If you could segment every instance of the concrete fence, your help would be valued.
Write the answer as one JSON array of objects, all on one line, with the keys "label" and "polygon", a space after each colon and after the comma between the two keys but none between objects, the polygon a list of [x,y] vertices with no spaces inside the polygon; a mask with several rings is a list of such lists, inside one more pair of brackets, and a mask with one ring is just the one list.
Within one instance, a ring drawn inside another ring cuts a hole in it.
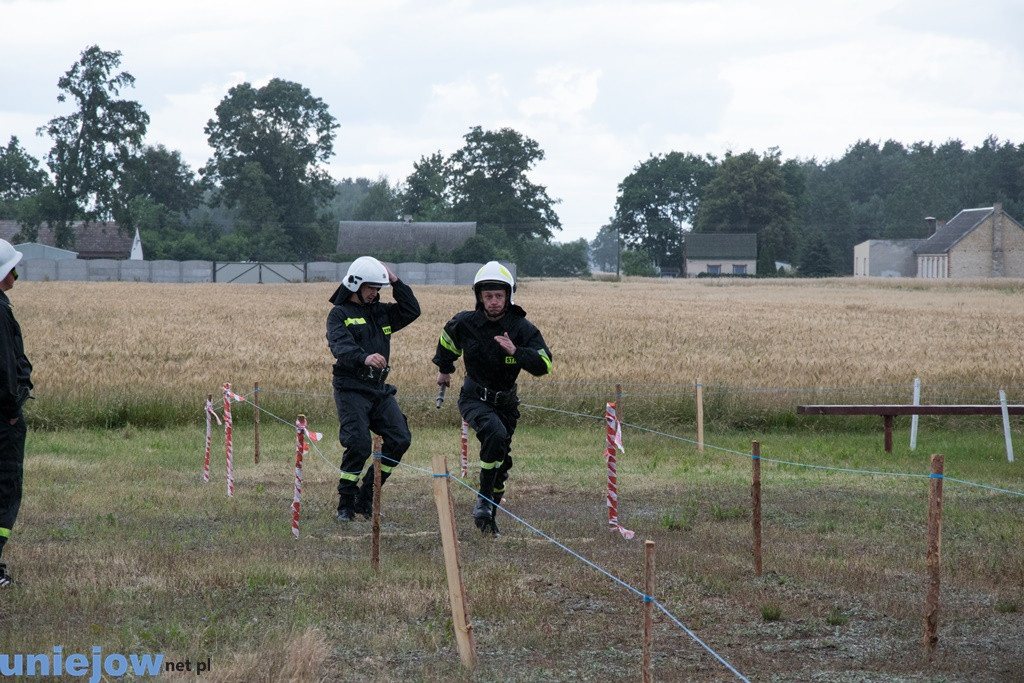
[{"label": "concrete fence", "polygon": [[[91,260],[71,259],[24,259],[18,266],[19,278],[30,281],[108,281],[176,283],[228,282],[258,284],[307,282],[340,282],[351,262],[253,262],[179,261],[165,260],[143,261],[101,259]],[[408,284],[453,285],[471,285],[481,263],[428,263],[407,262],[396,264],[388,264],[399,278]],[[514,274],[516,269],[514,264],[504,263]]]}]

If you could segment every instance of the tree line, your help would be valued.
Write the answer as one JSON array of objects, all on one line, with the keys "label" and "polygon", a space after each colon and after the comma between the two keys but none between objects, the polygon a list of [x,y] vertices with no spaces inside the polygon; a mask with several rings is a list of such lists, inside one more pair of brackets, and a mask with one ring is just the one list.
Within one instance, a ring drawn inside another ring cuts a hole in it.
[{"label": "tree line", "polygon": [[829,161],[784,159],[776,148],[761,155],[751,151],[718,158],[678,152],[654,155],[637,166],[619,185],[614,216],[591,244],[593,259],[600,268],[613,270],[619,262],[627,272],[654,272],[661,267],[680,267],[687,233],[755,233],[758,237],[758,274],[774,274],[777,262],[791,263],[802,276],[852,274],[854,245],[869,239],[928,238],[927,216],[947,221],[962,209],[991,206],[998,201],[1011,216],[1024,220],[1024,146],[990,137],[971,150],[957,139],[940,144],[858,141],[840,158]]},{"label": "tree line", "polygon": [[335,253],[339,220],[474,221],[478,233],[452,252],[425,243],[415,255],[379,253],[385,260],[458,261],[514,260],[524,275],[581,276],[594,267],[643,275],[681,266],[687,232],[757,233],[759,274],[772,274],[778,261],[794,264],[802,275],[850,274],[853,245],[869,238],[927,237],[925,217],[949,218],[961,209],[1001,202],[1011,216],[1024,217],[1024,147],[991,137],[972,150],[955,139],[942,144],[857,141],[839,160],[783,159],[780,151],[727,153],[722,158],[674,151],[650,156],[619,183],[613,215],[593,239],[559,244],[554,239],[561,226],[555,207],[560,202],[528,177],[545,153],[537,142],[508,127],[493,131],[471,126],[460,148],[448,156],[439,151],[422,156],[404,181],[392,183],[387,177],[334,180],[326,170],[339,124],[323,101],[300,84],[275,78],[261,88],[245,82],[230,88],[203,129],[213,154],[204,166],[194,171],[177,151],[145,142],[149,117],[140,104],[121,94],[135,85],[135,77],[120,68],[122,54],[90,46],[58,81],[58,101],[73,104],[73,113],[53,118],[36,132],[53,142],[44,164],[27,153],[15,136],[0,151],[0,218],[18,220],[21,240],[34,241],[41,226],[52,225],[57,247],[73,248],[75,221],[112,220],[128,233],[140,229],[148,258],[227,260],[347,260],[359,254]]}]

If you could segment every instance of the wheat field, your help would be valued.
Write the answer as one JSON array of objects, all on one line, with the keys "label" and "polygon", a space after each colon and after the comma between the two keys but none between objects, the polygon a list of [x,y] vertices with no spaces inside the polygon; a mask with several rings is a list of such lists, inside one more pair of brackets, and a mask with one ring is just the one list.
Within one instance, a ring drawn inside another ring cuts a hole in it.
[{"label": "wheat field", "polygon": [[[335,428],[325,325],[333,284],[271,285],[98,283],[19,283],[11,295],[35,369],[37,400],[29,404],[25,502],[5,557],[18,583],[0,602],[0,653],[66,652],[161,653],[169,660],[212,661],[212,681],[606,681],[639,679],[641,600],[504,514],[500,539],[482,538],[469,520],[473,490],[453,485],[464,578],[480,657],[476,672],[459,670],[428,469],[433,454],[454,455],[459,434],[453,399],[436,411],[433,351],[442,323],[472,301],[468,287],[415,287],[424,316],[393,338],[392,376],[414,427],[414,445],[384,492],[382,570],[374,573],[369,562],[369,523],[341,525],[333,518],[340,447],[332,433],[308,458],[303,480],[301,540],[291,536],[295,434],[268,418],[257,465],[251,428],[235,432],[235,496],[226,497],[223,438],[215,433],[213,480],[202,483],[202,401],[227,380],[241,392],[257,382],[278,415],[308,412],[314,431]],[[635,587],[643,584],[643,539],[657,541],[658,601],[751,680],[1002,681],[1020,677],[1024,562],[1019,549],[1024,511],[1018,463],[1006,463],[998,427],[958,429],[945,419],[922,430],[920,449],[911,452],[900,421],[894,452],[883,456],[879,420],[862,433],[839,417],[818,428],[747,430],[746,415],[759,411],[792,416],[794,402],[860,386],[873,401],[895,385],[907,400],[912,379],[920,376],[930,393],[993,400],[994,386],[1021,395],[1024,284],[1017,282],[635,280],[620,282],[525,280],[517,296],[554,351],[554,375],[521,383],[525,402],[594,413],[621,382],[628,421],[649,425],[654,418],[689,420],[694,381],[706,383],[709,415],[742,428],[712,430],[706,453],[665,435],[627,427],[617,486],[623,523],[638,534],[631,543],[607,532],[604,424],[526,410],[515,438],[515,466],[506,503],[512,512]],[[949,485],[945,494],[940,651],[927,661],[920,654],[928,480],[857,475],[867,469],[927,475],[927,453],[946,454],[948,476],[998,489]],[[656,613],[655,673],[659,680],[727,681],[735,678],[676,625]],[[757,577],[751,571],[748,447],[760,438],[765,460],[765,572]],[[252,419],[251,407],[238,406],[235,420]],[[473,443],[468,481],[478,468]],[[726,401],[728,387],[750,389]]]},{"label": "wheat field", "polygon": [[[543,279],[521,281],[516,299],[543,333],[554,355],[553,374],[540,380],[523,375],[521,394],[563,406],[583,406],[572,397],[611,393],[617,383],[636,396],[690,394],[697,379],[708,387],[750,388],[738,410],[791,409],[798,398],[755,390],[898,387],[905,403],[915,376],[944,397],[995,402],[997,386],[1019,396],[1024,376],[1024,283],[1014,280],[935,282],[912,280],[664,280],[639,278],[616,282]],[[195,414],[195,405],[227,381],[243,394],[257,382],[267,395],[274,391],[329,395],[332,359],[324,337],[332,283],[270,285],[24,282],[11,293],[35,372],[37,402],[29,408],[37,427],[67,424],[114,426],[133,422],[157,426],[179,422]],[[469,287],[416,286],[423,316],[393,337],[390,381],[397,385],[411,419],[427,418],[436,388],[436,370],[430,362],[441,326],[452,314],[473,304]]]}]

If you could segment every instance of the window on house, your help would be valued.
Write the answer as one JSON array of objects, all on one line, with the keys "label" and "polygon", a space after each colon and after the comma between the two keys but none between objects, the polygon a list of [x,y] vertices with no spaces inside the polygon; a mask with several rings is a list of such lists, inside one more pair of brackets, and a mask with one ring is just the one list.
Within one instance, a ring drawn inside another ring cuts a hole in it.
[{"label": "window on house", "polygon": [[747,265],[745,264],[739,265],[741,264],[733,264],[732,269],[732,275],[747,275]]},{"label": "window on house", "polygon": [[721,274],[721,264],[709,264],[707,267],[707,272],[710,274]]}]

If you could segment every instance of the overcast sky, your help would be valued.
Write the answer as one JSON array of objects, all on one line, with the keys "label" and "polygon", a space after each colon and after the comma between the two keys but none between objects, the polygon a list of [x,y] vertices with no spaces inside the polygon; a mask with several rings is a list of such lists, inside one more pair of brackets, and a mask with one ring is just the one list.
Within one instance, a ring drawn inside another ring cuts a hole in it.
[{"label": "overcast sky", "polygon": [[330,172],[335,178],[387,176],[392,182],[405,179],[421,156],[458,149],[470,127],[511,127],[535,140],[547,154],[530,175],[555,198],[563,229],[557,240],[591,239],[613,213],[618,183],[649,155],[675,151],[717,155],[778,147],[784,158],[837,159],[857,140],[940,143],[955,138],[974,148],[988,136],[1024,143],[1024,4],[1016,0],[834,0],[722,0],[699,2],[560,0],[451,1],[350,0],[177,0],[173,2],[113,0],[0,0],[0,145],[16,134],[27,151],[41,160],[52,143],[34,130],[71,109],[57,101],[57,82],[89,45],[123,53],[121,67],[136,77],[136,88],[121,94],[139,101],[152,118],[146,142],[178,150],[194,169],[211,156],[202,130],[231,86],[247,81],[258,87],[275,77],[300,83],[325,102],[340,125]]}]

